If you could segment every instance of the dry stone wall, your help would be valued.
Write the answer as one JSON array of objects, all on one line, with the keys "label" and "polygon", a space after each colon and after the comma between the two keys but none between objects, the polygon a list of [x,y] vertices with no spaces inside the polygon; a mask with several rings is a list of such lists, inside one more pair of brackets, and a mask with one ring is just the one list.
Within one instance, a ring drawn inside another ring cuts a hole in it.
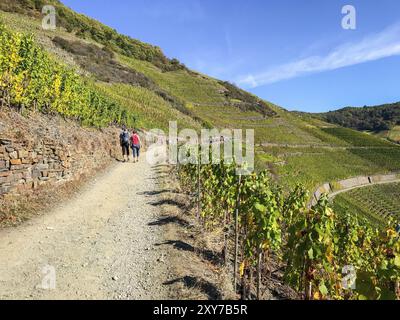
[{"label": "dry stone wall", "polygon": [[385,175],[361,176],[324,184],[316,189],[313,195],[309,205],[315,205],[323,194],[332,195],[338,192],[349,190],[356,188],[375,184],[397,182],[400,178],[400,173],[393,173]]},{"label": "dry stone wall", "polygon": [[112,129],[100,130],[83,128],[71,121],[66,121],[58,117],[52,118],[38,114],[25,117],[11,111],[1,111],[0,116],[0,197],[4,197],[23,194],[27,192],[32,192],[39,187],[53,187],[71,180],[79,180],[82,175],[93,175],[101,168],[105,166],[120,155],[120,149],[118,141],[119,129]]}]

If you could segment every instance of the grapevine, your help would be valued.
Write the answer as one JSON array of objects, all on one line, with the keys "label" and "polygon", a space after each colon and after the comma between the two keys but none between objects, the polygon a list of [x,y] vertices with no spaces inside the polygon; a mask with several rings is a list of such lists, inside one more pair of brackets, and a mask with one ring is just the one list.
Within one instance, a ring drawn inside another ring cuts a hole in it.
[{"label": "grapevine", "polygon": [[[237,278],[241,280],[239,288],[243,299],[254,297],[261,298],[261,289],[272,257],[279,260],[285,267],[285,281],[306,299],[396,299],[400,297],[400,239],[393,227],[393,221],[384,229],[376,229],[368,223],[356,217],[335,214],[327,198],[323,196],[316,205],[309,207],[309,194],[302,185],[285,192],[270,180],[268,172],[264,171],[241,177],[236,174],[236,163],[201,164],[200,173],[202,196],[196,198],[201,204],[201,214],[202,224],[207,230],[223,226],[224,234],[224,249],[225,261],[228,261],[228,237],[232,236],[231,230],[236,230],[234,240],[237,251],[232,249],[235,259],[233,279],[237,284]],[[187,164],[180,166],[179,175],[182,185],[196,195],[198,172],[198,165]],[[354,266],[357,277],[354,289],[344,286],[343,266]],[[236,269],[236,258],[239,262]]]},{"label": "grapevine", "polygon": [[65,117],[77,120],[88,126],[102,127],[114,124],[125,124],[129,126],[134,126],[136,119],[133,113],[116,103],[96,89],[91,80],[81,77],[73,70],[58,63],[46,53],[43,49],[36,45],[33,36],[10,31],[0,24],[0,96],[1,106],[14,107],[22,111],[28,110],[57,113]]}]

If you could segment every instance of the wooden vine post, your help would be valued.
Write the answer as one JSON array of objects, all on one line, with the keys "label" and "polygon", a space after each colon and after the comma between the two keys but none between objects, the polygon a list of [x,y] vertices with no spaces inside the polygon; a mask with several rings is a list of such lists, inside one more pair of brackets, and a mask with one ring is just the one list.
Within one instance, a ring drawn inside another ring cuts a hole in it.
[{"label": "wooden vine post", "polygon": [[258,255],[257,260],[258,258],[257,265],[257,300],[260,300],[261,296],[260,287],[261,289],[261,284],[262,266],[262,251],[260,247],[258,249]]},{"label": "wooden vine post", "polygon": [[227,265],[228,261],[228,239],[229,235],[228,218],[228,209],[226,209],[224,215],[224,250],[223,248],[224,265]]},{"label": "wooden vine post", "polygon": [[197,165],[197,219],[199,220],[201,216],[201,151],[199,148],[198,153],[198,155],[197,160],[198,158]]},{"label": "wooden vine post", "polygon": [[238,189],[236,202],[235,217],[235,244],[234,265],[234,289],[236,293],[237,291],[237,277],[238,255],[239,235],[239,215],[240,195],[240,190],[242,178],[242,174],[239,174],[238,185]]},{"label": "wooden vine post", "polygon": [[179,153],[179,138],[177,138],[176,141],[176,149],[177,155],[176,153],[177,158],[176,156],[177,164],[177,169],[179,173],[180,168]]}]

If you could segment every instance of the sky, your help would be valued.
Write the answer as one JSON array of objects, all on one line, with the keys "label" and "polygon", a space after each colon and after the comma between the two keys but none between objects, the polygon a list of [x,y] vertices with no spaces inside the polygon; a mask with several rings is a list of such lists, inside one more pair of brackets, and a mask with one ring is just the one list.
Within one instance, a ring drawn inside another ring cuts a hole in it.
[{"label": "sky", "polygon": [[[178,59],[190,68],[219,79],[230,81],[262,98],[288,109],[310,112],[322,112],[349,106],[375,105],[400,101],[400,1],[396,0],[234,0],[97,0],[93,1],[61,0],[69,7],[96,19],[114,28],[119,32],[160,47],[168,57]],[[348,14],[341,11],[345,5],[351,5],[355,8],[356,29],[344,29],[341,22]]]}]

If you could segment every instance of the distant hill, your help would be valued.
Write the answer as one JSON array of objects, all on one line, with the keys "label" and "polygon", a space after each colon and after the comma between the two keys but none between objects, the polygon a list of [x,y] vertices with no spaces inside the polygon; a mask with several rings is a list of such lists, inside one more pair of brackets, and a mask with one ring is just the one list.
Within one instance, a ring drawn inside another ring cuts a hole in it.
[{"label": "distant hill", "polygon": [[377,106],[367,106],[359,108],[353,107],[349,107],[338,110],[320,114],[317,116],[330,123],[362,131],[369,131],[374,133],[391,139],[395,141],[400,141],[400,102],[388,104]]}]

